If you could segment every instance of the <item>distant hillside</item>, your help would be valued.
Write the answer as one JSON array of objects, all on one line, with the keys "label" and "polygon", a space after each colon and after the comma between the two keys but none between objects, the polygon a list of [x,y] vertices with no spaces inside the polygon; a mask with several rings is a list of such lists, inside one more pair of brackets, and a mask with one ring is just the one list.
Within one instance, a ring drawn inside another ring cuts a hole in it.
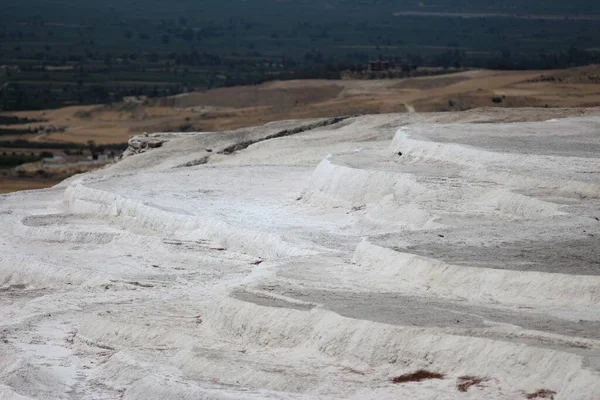
[{"label": "distant hillside", "polygon": [[339,0],[323,1],[238,0],[170,1],[147,0],[88,2],[76,0],[22,0],[3,10],[0,16],[0,110],[21,110],[119,101],[126,96],[144,95],[153,97],[169,95],[200,89],[258,83],[276,79],[339,78],[344,70],[363,71],[370,60],[381,58],[407,70],[419,66],[507,69],[541,69],[562,68],[600,62],[600,3],[586,0],[564,1],[471,0],[463,1],[438,0],[432,1]]}]

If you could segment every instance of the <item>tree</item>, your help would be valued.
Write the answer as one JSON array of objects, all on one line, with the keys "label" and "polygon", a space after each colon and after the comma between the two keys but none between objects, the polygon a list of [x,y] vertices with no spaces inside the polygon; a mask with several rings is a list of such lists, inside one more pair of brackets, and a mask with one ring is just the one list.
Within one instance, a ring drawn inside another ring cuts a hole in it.
[{"label": "tree", "polygon": [[88,140],[87,143],[89,150],[92,154],[94,153],[96,149],[96,145],[94,140]]}]

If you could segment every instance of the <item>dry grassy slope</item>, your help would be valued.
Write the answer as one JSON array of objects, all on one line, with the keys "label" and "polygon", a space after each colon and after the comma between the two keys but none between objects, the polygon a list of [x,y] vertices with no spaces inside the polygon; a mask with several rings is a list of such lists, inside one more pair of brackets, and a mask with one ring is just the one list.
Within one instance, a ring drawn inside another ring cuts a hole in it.
[{"label": "dry grassy slope", "polygon": [[[48,119],[47,124],[68,127],[66,131],[35,136],[36,141],[71,141],[83,143],[93,139],[96,143],[126,142],[131,135],[145,132],[190,130],[195,131],[217,131],[261,124],[269,121],[296,118],[324,117],[333,115],[404,112],[413,108],[418,112],[464,110],[481,107],[590,107],[600,105],[600,66],[588,67],[557,71],[471,71],[452,75],[394,80],[363,81],[349,80],[334,81],[312,80],[272,82],[256,86],[218,89],[181,95],[149,102],[143,105],[123,104],[108,106],[80,106],[61,109],[16,113],[24,117]],[[502,103],[494,104],[491,97],[503,97]]]},{"label": "dry grassy slope", "polygon": [[59,182],[52,180],[31,180],[7,179],[3,179],[0,183],[0,194],[2,194],[25,190],[29,190],[40,189],[50,187],[55,185]]}]

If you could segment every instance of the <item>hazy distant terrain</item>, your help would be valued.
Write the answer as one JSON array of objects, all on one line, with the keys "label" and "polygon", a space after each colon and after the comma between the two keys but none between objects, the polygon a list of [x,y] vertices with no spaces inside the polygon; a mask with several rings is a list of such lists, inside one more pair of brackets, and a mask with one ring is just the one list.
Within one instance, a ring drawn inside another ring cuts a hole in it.
[{"label": "hazy distant terrain", "polygon": [[20,110],[117,101],[128,95],[158,96],[179,93],[193,89],[255,83],[282,78],[339,78],[341,71],[365,69],[367,61],[380,57],[395,62],[407,72],[416,66],[469,66],[505,69],[522,68],[560,68],[600,61],[600,3],[587,1],[499,1],[475,0],[463,2],[435,0],[431,2],[311,0],[297,1],[253,0],[162,1],[146,0],[101,2],[24,0],[4,8],[0,18],[0,110]]}]

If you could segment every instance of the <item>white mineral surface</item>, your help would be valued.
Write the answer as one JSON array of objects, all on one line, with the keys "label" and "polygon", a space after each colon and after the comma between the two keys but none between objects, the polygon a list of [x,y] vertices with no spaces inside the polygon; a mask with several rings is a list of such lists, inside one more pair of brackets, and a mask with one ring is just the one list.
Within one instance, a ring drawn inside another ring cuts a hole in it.
[{"label": "white mineral surface", "polygon": [[[281,122],[223,133],[159,133],[135,137],[123,160],[108,168],[72,178],[53,188],[0,196],[0,396],[4,399],[376,399],[514,399],[541,398],[597,400],[600,394],[600,110],[562,111],[560,120],[553,110],[474,111],[463,113],[385,115]],[[420,370],[441,374],[444,378],[394,383],[394,378]],[[457,384],[469,379],[478,383],[460,391]]]}]

